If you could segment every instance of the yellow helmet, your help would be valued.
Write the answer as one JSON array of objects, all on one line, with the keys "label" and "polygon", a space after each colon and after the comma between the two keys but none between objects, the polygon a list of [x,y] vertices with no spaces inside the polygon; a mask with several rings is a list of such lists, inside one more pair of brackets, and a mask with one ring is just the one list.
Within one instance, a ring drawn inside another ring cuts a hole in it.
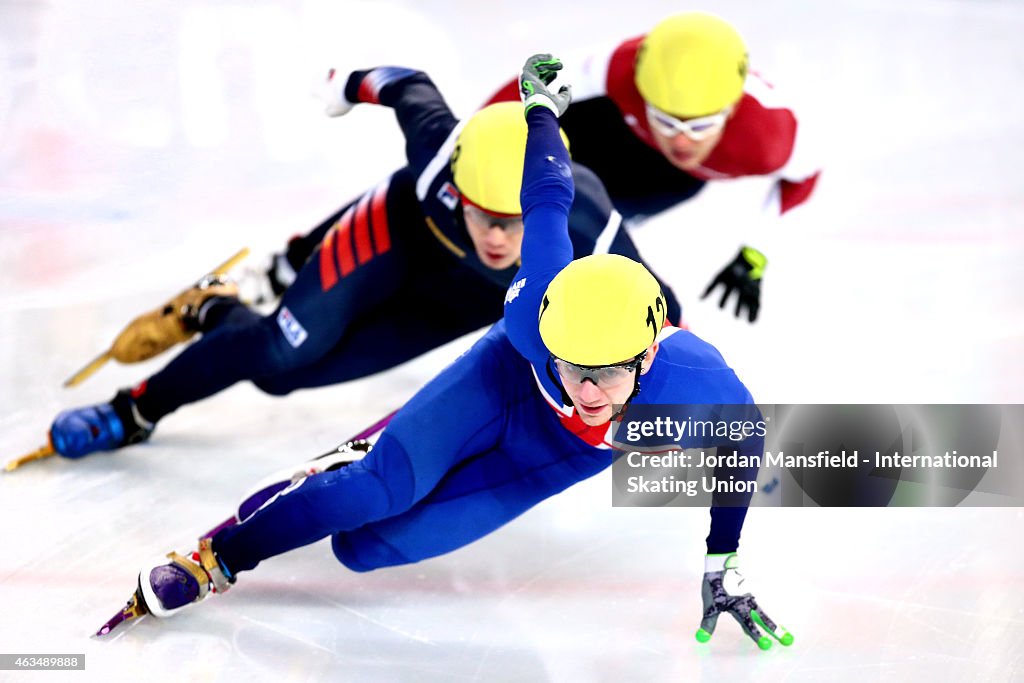
[{"label": "yellow helmet", "polygon": [[[483,209],[492,213],[513,215],[522,213],[520,196],[527,132],[523,106],[520,102],[504,102],[487,106],[472,116],[462,129],[451,158],[451,167],[454,183],[463,197]],[[568,149],[568,139],[561,130],[562,140]]]},{"label": "yellow helmet", "polygon": [[539,331],[544,344],[554,356],[574,364],[587,366],[608,365],[625,362],[637,356],[653,343],[664,325],[666,313],[665,299],[658,282],[643,265],[624,256],[612,254],[596,254],[573,261],[555,276],[547,288],[539,312]]},{"label": "yellow helmet", "polygon": [[663,112],[682,118],[695,118],[714,114],[737,102],[742,94],[748,66],[747,49],[742,38],[733,26],[717,16],[701,12],[689,12],[670,17],[662,21],[646,36],[637,54],[635,74],[635,83],[644,100]]}]

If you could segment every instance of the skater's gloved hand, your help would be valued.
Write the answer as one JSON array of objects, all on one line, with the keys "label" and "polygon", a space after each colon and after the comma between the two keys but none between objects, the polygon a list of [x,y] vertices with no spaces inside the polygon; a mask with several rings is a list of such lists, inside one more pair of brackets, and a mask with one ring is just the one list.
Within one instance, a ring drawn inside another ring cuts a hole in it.
[{"label": "skater's gloved hand", "polygon": [[790,646],[794,639],[791,633],[770,619],[758,605],[754,597],[744,589],[744,580],[737,570],[738,558],[736,553],[723,554],[710,554],[705,556],[705,570],[702,587],[703,615],[700,627],[695,634],[697,640],[703,644],[709,641],[715,629],[719,615],[723,613],[731,614],[751,639],[763,650],[769,650],[773,641],[762,633],[759,627],[784,646]]},{"label": "skater's gloved hand", "polygon": [[749,322],[754,322],[757,318],[760,305],[761,282],[767,262],[765,255],[753,248],[745,246],[741,248],[735,259],[719,272],[703,293],[702,299],[707,297],[719,284],[725,288],[719,304],[720,308],[725,308],[727,300],[734,290],[738,293],[735,314],[738,318],[746,307]]},{"label": "skater's gloved hand", "polygon": [[557,76],[557,71],[562,70],[562,63],[557,59],[546,53],[532,55],[524,65],[519,80],[520,97],[525,106],[525,111],[529,111],[533,106],[543,106],[549,109],[558,117],[565,112],[571,101],[571,85],[562,85],[557,92],[550,92],[549,87]]},{"label": "skater's gloved hand", "polygon": [[330,117],[338,117],[346,114],[356,105],[345,97],[345,89],[350,74],[346,72],[340,72],[331,67],[328,72],[325,80],[316,90],[314,94],[324,103],[325,114]]}]

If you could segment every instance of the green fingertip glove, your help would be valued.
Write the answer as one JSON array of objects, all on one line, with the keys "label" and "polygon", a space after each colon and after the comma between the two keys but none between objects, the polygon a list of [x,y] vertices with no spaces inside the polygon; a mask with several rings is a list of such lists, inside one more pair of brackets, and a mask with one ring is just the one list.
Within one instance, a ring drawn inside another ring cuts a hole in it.
[{"label": "green fingertip glove", "polygon": [[520,97],[527,111],[536,106],[544,106],[553,112],[559,118],[567,109],[571,101],[571,85],[562,85],[557,92],[553,92],[548,88],[557,76],[557,72],[562,69],[562,63],[548,53],[532,55],[524,65],[519,80]]},{"label": "green fingertip glove", "polygon": [[[776,624],[758,605],[753,595],[744,591],[744,580],[738,569],[738,557],[736,553],[706,555],[702,587],[703,615],[700,626],[695,635],[698,642],[707,643],[714,633],[719,615],[723,613],[730,613],[761,650],[769,650],[773,644],[770,636],[784,646],[790,646],[794,640],[793,635],[780,625]],[[764,635],[760,629],[764,630],[768,635]]]}]

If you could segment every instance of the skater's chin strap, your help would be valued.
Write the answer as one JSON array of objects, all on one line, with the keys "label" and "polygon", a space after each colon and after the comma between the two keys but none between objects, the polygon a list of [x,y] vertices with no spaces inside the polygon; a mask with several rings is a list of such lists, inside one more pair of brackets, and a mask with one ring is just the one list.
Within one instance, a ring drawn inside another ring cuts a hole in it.
[{"label": "skater's chin strap", "polygon": [[[626,410],[631,402],[640,392],[640,377],[642,373],[642,369],[643,357],[638,357],[641,363],[637,365],[634,372],[634,387],[631,393],[616,412],[611,416],[610,421],[620,421],[624,415]],[[646,352],[642,355],[646,356]]]},{"label": "skater's chin strap", "polygon": [[550,357],[545,365],[545,369],[548,377],[560,392],[563,406],[574,406],[571,398],[566,391],[559,376],[553,368],[553,362]]}]

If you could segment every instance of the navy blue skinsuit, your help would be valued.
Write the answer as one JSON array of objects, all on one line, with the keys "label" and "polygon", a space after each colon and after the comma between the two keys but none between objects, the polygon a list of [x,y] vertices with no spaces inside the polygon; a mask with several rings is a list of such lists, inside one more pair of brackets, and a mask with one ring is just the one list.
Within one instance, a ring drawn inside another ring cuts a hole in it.
[{"label": "navy blue skinsuit", "polygon": [[[503,320],[412,398],[385,429],[372,451],[362,460],[335,471],[306,477],[238,525],[220,532],[213,538],[213,548],[231,573],[254,568],[262,560],[331,535],[336,557],[351,570],[362,571],[418,561],[457,549],[499,528],[541,501],[609,467],[616,453],[606,442],[607,425],[577,433],[572,407],[562,404],[555,373],[548,373],[549,355],[540,338],[537,320],[540,300],[550,281],[574,256],[566,225],[574,190],[568,157],[558,138],[556,118],[543,107],[533,107],[527,116],[530,127],[522,194],[525,228],[521,268],[507,294]],[[752,397],[715,348],[686,331],[669,328],[660,335],[660,347],[634,401],[655,404],[750,404]],[[736,551],[747,507],[712,508],[708,552]],[[752,436],[737,447],[740,453],[761,455],[763,440]]]},{"label": "navy blue skinsuit", "polygon": [[[327,219],[305,239],[316,247],[273,314],[263,317],[235,301],[221,298],[204,316],[202,337],[132,392],[142,416],[153,423],[182,406],[205,398],[246,379],[267,393],[284,396],[295,389],[328,385],[366,376],[388,369],[501,318],[503,297],[517,266],[497,272],[480,263],[463,223],[458,191],[453,184],[449,161],[460,126],[433,83],[424,73],[395,66],[352,73],[347,84],[350,100],[383,104],[393,108],[406,139],[407,166]],[[597,178],[584,167],[574,165],[577,194],[568,223],[575,256],[608,251],[641,260]],[[670,321],[680,318],[679,303],[663,282]]]}]

